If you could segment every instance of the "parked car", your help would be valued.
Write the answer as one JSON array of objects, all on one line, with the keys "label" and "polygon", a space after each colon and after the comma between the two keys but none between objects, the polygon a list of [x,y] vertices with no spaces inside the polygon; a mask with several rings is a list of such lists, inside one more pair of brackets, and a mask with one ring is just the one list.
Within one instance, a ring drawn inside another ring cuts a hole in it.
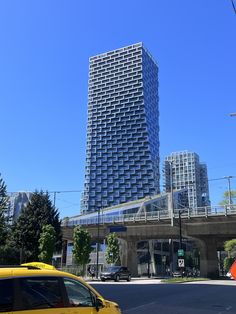
[{"label": "parked car", "polygon": [[102,281],[111,280],[118,281],[121,279],[123,279],[129,281],[131,280],[131,273],[128,269],[127,267],[121,266],[110,266],[102,272],[101,271],[100,278]]},{"label": "parked car", "polygon": [[174,271],[172,274],[172,275],[174,278],[178,278],[182,277],[182,273],[179,271]]},{"label": "parked car", "polygon": [[117,304],[113,302],[105,300],[95,289],[78,277],[68,273],[55,270],[47,269],[47,267],[41,268],[29,265],[27,266],[5,266],[0,268],[0,312],[6,314],[15,313],[19,314],[23,313],[34,314],[56,314],[60,313],[67,314],[79,314],[94,313],[98,312],[102,314],[121,314],[120,310]]}]

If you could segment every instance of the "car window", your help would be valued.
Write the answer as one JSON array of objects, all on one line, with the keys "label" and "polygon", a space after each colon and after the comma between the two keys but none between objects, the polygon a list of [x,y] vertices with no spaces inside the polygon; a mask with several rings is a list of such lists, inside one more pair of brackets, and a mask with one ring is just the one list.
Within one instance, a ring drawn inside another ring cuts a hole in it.
[{"label": "car window", "polygon": [[13,303],[13,280],[11,279],[3,279],[5,280],[0,280],[0,312],[7,312],[12,311]]},{"label": "car window", "polygon": [[94,306],[94,302],[95,296],[88,288],[78,281],[72,279],[66,278],[64,278],[64,282],[66,289],[69,301],[69,306],[74,307],[92,307]]},{"label": "car window", "polygon": [[27,278],[21,278],[20,280],[21,302],[19,310],[38,309],[55,308],[59,308],[64,307],[62,294],[61,292],[60,283],[58,278],[50,277],[31,277]]},{"label": "car window", "polygon": [[116,272],[120,270],[120,267],[118,266],[113,266],[106,268],[105,271],[108,272]]}]

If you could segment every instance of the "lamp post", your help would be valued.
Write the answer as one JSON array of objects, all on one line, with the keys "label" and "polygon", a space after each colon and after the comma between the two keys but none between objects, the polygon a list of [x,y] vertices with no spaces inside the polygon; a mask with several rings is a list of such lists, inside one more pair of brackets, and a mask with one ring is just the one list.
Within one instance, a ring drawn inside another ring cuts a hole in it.
[{"label": "lamp post", "polygon": [[[174,226],[174,205],[173,188],[173,172],[172,161],[167,160],[168,165],[169,163],[169,168],[170,186],[170,197],[171,195],[170,204],[170,210],[171,226]],[[174,252],[173,242],[172,238],[170,239],[169,240],[169,245],[170,267],[171,273],[173,273],[174,265],[173,266]]]},{"label": "lamp post", "polygon": [[148,257],[147,255],[148,259],[148,268],[147,270],[148,274],[148,278],[150,278],[150,258],[151,260],[150,251],[150,241],[149,243],[150,240],[147,241],[148,245],[147,249],[148,251]]},{"label": "lamp post", "polygon": [[178,267],[180,268],[182,276],[183,276],[183,274],[185,266],[185,256],[182,244],[182,227],[181,214],[185,212],[185,210],[180,210],[178,211],[179,221],[179,242],[178,259]]},{"label": "lamp post", "polygon": [[179,249],[182,249],[183,248],[182,243],[182,238],[183,240],[182,235],[182,224],[181,215],[188,210],[184,209],[181,210],[180,211],[180,208],[178,212],[179,220]]},{"label": "lamp post", "polygon": [[180,210],[179,211],[179,249],[182,249],[182,227],[181,218],[181,214],[184,212]]},{"label": "lamp post", "polygon": [[98,266],[99,268],[99,245],[100,229],[100,206],[98,209],[98,213],[97,228],[97,240],[96,255],[96,279],[98,279],[99,271]]},{"label": "lamp post", "polygon": [[231,118],[232,117],[236,116],[236,113],[230,113]]}]

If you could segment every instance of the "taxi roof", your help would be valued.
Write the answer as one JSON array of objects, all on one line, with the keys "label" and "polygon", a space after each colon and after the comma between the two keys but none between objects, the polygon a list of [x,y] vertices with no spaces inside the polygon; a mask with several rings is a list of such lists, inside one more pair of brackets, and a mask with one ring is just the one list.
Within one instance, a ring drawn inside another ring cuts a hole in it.
[{"label": "taxi roof", "polygon": [[95,294],[99,296],[100,298],[104,299],[94,288],[89,285],[80,277],[74,275],[67,272],[60,271],[56,269],[55,270],[38,268],[33,266],[21,266],[14,265],[12,266],[0,266],[0,280],[2,279],[6,279],[16,277],[27,277],[46,276],[65,277],[69,277],[73,279],[78,280],[95,292]]},{"label": "taxi roof", "polygon": [[74,278],[74,276],[68,273],[65,273],[57,270],[53,270],[43,269],[35,267],[29,266],[6,266],[2,267],[1,265],[0,270],[0,278],[4,278],[14,276],[21,276],[19,277],[26,276],[68,276]]}]

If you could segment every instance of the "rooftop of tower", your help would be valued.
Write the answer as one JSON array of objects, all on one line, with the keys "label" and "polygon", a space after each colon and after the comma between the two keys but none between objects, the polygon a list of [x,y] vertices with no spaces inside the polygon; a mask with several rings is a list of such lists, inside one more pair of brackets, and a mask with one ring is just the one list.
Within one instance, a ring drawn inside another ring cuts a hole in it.
[{"label": "rooftop of tower", "polygon": [[134,44],[133,44],[119,48],[112,50],[110,50],[106,52],[92,56],[88,59],[91,61],[105,57],[117,52],[119,52],[134,48],[138,47],[142,47],[149,56],[157,66],[157,63],[151,54],[148,50],[144,45],[143,42],[139,42]]}]

